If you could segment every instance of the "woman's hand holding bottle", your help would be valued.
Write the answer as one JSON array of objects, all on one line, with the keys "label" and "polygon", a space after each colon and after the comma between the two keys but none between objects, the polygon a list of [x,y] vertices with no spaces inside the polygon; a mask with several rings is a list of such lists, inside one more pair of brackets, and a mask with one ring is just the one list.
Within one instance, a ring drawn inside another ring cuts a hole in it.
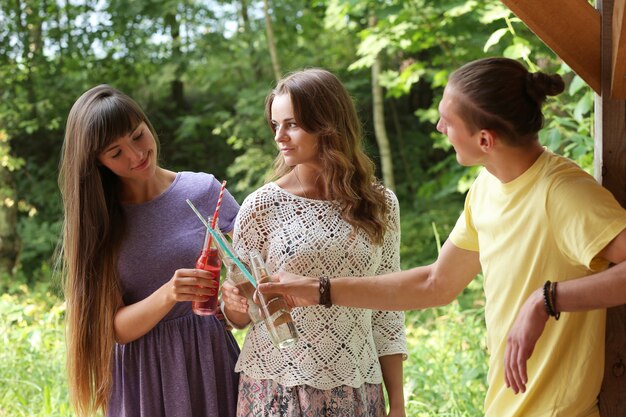
[{"label": "woman's hand holding bottle", "polygon": [[208,298],[217,294],[217,285],[210,272],[199,269],[183,269],[176,270],[170,281],[165,285],[169,287],[168,295],[170,299],[177,302],[188,301],[194,301],[198,302],[207,301]]}]

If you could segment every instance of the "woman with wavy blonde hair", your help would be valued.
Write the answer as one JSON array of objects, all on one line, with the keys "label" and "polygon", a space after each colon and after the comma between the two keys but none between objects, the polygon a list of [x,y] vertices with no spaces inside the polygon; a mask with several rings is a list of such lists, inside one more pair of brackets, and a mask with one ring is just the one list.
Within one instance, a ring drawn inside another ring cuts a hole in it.
[{"label": "woman with wavy blonde hair", "polygon": [[[233,246],[243,256],[255,249],[264,256],[270,274],[282,270],[306,275],[325,276],[331,279],[347,274],[365,275],[399,271],[399,208],[395,195],[380,184],[374,176],[374,165],[363,151],[361,126],[351,97],[336,76],[322,69],[310,69],[293,73],[282,80],[266,99],[266,115],[279,151],[275,166],[275,181],[265,185],[247,197],[236,220]],[[255,323],[248,332],[236,370],[241,372],[237,416],[307,416],[312,415],[387,416],[382,386],[383,380],[389,397],[389,416],[403,416],[402,361],[406,352],[403,314],[339,307],[313,306],[293,309],[292,314],[300,339],[293,345],[281,350],[273,348],[266,327]],[[244,328],[250,321],[245,300],[233,287],[224,285],[225,313],[234,325]]]},{"label": "woman with wavy blonde hair", "polygon": [[[131,416],[234,416],[238,376],[233,371],[238,352],[237,343],[216,317],[192,315],[189,301],[202,301],[215,291],[209,273],[193,268],[203,243],[204,229],[184,200],[189,199],[207,215],[215,206],[220,188],[219,182],[210,174],[169,171],[159,166],[157,136],[150,122],[134,100],[110,86],[100,85],[85,92],[74,104],[68,117],[60,167],[59,184],[63,196],[64,216],[62,256],[67,312],[68,378],[71,402],[78,416],[86,416],[101,411],[106,415],[118,417]],[[227,192],[221,205],[220,228],[230,232],[239,206]]]}]

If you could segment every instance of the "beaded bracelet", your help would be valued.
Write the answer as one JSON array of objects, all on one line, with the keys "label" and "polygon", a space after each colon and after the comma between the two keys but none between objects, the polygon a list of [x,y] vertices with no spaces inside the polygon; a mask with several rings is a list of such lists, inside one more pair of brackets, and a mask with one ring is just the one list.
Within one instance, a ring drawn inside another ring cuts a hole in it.
[{"label": "beaded bracelet", "polygon": [[555,282],[553,283],[549,280],[545,282],[543,287],[544,307],[548,315],[554,317],[557,321],[560,317],[560,312],[556,312],[556,297],[557,283]]},{"label": "beaded bracelet", "polygon": [[550,304],[549,299],[549,292],[550,282],[549,280],[544,283],[543,290],[544,307],[548,316],[552,316],[553,314]]},{"label": "beaded bracelet", "polygon": [[320,296],[319,300],[319,304],[324,306],[328,308],[332,305],[331,299],[330,286],[330,279],[325,276],[321,276],[319,279],[320,282],[319,287]]}]

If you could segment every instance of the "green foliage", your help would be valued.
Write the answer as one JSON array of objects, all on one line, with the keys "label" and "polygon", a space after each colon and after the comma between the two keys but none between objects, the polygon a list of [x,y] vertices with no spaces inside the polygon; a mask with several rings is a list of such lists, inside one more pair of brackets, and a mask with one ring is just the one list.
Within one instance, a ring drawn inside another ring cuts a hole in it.
[{"label": "green foliage", "polygon": [[418,200],[416,207],[402,205],[401,210],[401,259],[402,269],[408,269],[415,266],[431,263],[438,257],[438,242],[443,243],[447,238],[463,208],[463,199],[458,195],[452,195],[447,197],[425,201]]},{"label": "green foliage", "polygon": [[63,322],[65,310],[65,304],[50,292],[46,285],[40,283],[32,290],[23,284],[11,286],[10,290],[0,296],[0,331],[3,347],[0,351],[0,415],[10,417],[25,416],[58,417],[71,415],[67,397],[67,385],[63,377],[65,352]]},{"label": "green foliage", "polygon": [[8,170],[9,172],[13,172],[22,168],[24,164],[24,159],[15,157],[11,154],[11,150],[8,136],[4,130],[0,130],[0,166],[4,169]]},{"label": "green foliage", "polygon": [[[10,140],[10,153],[19,163],[14,188],[24,210],[19,219],[23,249],[17,264],[29,271],[38,270],[38,262],[48,262],[54,248],[52,237],[61,217],[55,177],[65,118],[74,98],[91,86],[105,82],[125,90],[142,104],[161,136],[163,165],[176,170],[204,170],[226,179],[239,201],[261,184],[277,152],[263,114],[264,98],[275,83],[270,64],[261,2],[155,2],[151,0],[84,1],[79,4],[60,4],[34,0],[25,5],[0,4],[0,17],[4,23],[0,31],[0,121]],[[415,208],[425,201],[464,192],[476,172],[458,167],[447,140],[434,129],[438,117],[436,108],[449,73],[463,63],[490,54],[521,58],[529,67],[560,71],[568,82],[568,92],[547,104],[546,127],[540,138],[549,148],[569,156],[590,170],[592,157],[590,136],[592,92],[565,66],[499,1],[420,0],[379,2],[343,0],[272,0],[270,9],[282,73],[311,66],[322,66],[338,74],[353,95],[365,127],[367,151],[378,161],[378,150],[373,136],[369,68],[377,54],[383,62],[382,83],[386,90],[385,110],[399,198]],[[44,237],[32,235],[40,227]]]},{"label": "green foliage", "polygon": [[593,174],[593,98],[594,94],[590,87],[585,84],[579,76],[573,74],[567,66],[563,65],[560,70],[563,75],[571,80],[565,93],[572,99],[568,101],[559,101],[553,100],[548,103],[548,108],[551,115],[547,120],[546,126],[540,133],[540,140],[550,149],[573,160],[589,173]]},{"label": "green foliage", "polygon": [[[40,219],[36,217],[22,217],[17,226],[18,233],[22,240],[22,245],[20,253],[20,268],[17,273],[25,276],[27,284],[31,284],[44,281],[49,278],[48,270],[50,264],[54,264],[53,254],[57,245],[61,231],[61,225],[60,221],[51,223]],[[45,254],[46,258],[42,259],[42,254]]]},{"label": "green foliage", "polygon": [[[406,312],[406,327],[409,356],[404,366],[405,379],[404,386],[407,416],[428,417],[435,416],[470,417],[483,414],[483,403],[486,391],[486,378],[488,367],[486,347],[486,332],[484,320],[484,298],[482,288],[482,277],[478,276],[454,302],[447,306],[427,310]],[[425,208],[413,210],[408,217],[405,213],[401,217],[402,238],[401,251],[402,269],[430,263],[436,259],[439,250],[455,223],[462,208],[462,199],[452,195],[429,202]]]},{"label": "green foliage", "polygon": [[424,313],[420,312],[410,312],[406,314],[407,337],[409,356],[404,367],[405,379],[404,386],[407,415],[419,417],[442,416],[471,417],[483,414],[483,403],[486,391],[486,377],[488,368],[485,342],[484,313],[482,307],[463,309],[459,302],[455,301],[448,306]]}]

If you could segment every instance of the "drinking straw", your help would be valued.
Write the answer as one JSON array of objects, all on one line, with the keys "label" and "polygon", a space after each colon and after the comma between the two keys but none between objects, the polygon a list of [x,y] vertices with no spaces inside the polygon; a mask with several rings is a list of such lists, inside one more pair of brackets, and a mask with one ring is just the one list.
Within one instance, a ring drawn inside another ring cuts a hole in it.
[{"label": "drinking straw", "polygon": [[198,217],[203,224],[204,226],[208,228],[209,226],[207,222],[204,218],[202,214],[200,213],[189,199],[186,199],[186,201]]},{"label": "drinking straw", "polygon": [[252,285],[256,288],[257,286],[255,279],[247,269],[241,262],[229,249],[226,244],[219,236],[215,230],[209,227],[207,229],[211,235],[216,241],[227,255],[235,264]]},{"label": "drinking straw", "polygon": [[257,286],[255,279],[247,269],[241,262],[233,253],[229,248],[228,245],[207,222],[202,215],[196,208],[190,200],[186,198],[186,201],[207,229],[211,236],[213,236],[220,247],[224,252],[235,264],[252,285],[256,288]]},{"label": "drinking straw", "polygon": [[[235,254],[235,252],[230,243],[224,236],[220,229],[218,228],[213,228],[213,229],[216,233],[216,234],[219,238],[219,240],[223,241],[225,246],[227,247],[230,252],[230,253]],[[221,257],[225,258],[228,257],[226,253],[222,250],[222,246],[218,245],[218,251]],[[210,233],[206,232],[208,233],[206,234],[210,236]]]},{"label": "drinking straw", "polygon": [[226,180],[222,180],[221,186],[219,195],[215,210],[214,212],[212,221],[211,226],[212,229],[215,229],[215,227],[218,216],[219,211],[222,201],[226,185]]},{"label": "drinking straw", "polygon": [[[217,201],[215,210],[213,215],[211,224],[210,228],[215,229],[216,224],[218,216],[226,185],[226,180],[222,180],[219,196]],[[211,235],[208,240],[205,245],[205,249],[209,249],[211,242]]]}]

